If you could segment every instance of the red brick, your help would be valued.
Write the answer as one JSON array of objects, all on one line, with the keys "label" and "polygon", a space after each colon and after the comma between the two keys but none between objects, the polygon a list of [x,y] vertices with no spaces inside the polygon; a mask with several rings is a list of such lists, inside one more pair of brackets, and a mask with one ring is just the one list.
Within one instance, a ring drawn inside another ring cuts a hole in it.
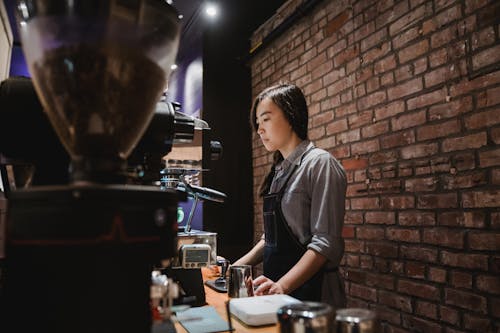
[{"label": "red brick", "polygon": [[371,93],[374,91],[378,90],[380,87],[380,79],[377,77],[373,77],[369,79],[368,80],[366,83],[366,89],[367,93]]},{"label": "red brick", "polygon": [[317,128],[309,129],[308,134],[309,139],[315,141],[324,137],[325,133],[325,131],[324,127],[321,127]]},{"label": "red brick", "polygon": [[398,52],[399,63],[402,64],[407,62],[408,61],[416,58],[427,52],[429,49],[429,45],[428,41],[424,39],[424,40],[421,41],[407,47]]},{"label": "red brick", "polygon": [[433,319],[437,319],[437,305],[427,302],[417,301],[416,308],[416,314],[420,316]]},{"label": "red brick", "polygon": [[445,303],[451,305],[459,307],[465,309],[475,311],[481,313],[487,313],[487,303],[485,298],[472,293],[459,291],[454,289],[449,288],[445,288]]},{"label": "red brick", "polygon": [[498,276],[486,275],[481,275],[477,277],[476,278],[476,285],[478,289],[486,293],[500,295],[500,277]]},{"label": "red brick", "polygon": [[469,152],[465,153],[460,153],[452,157],[452,163],[455,168],[459,171],[470,170],[475,168],[475,157],[473,153]]},{"label": "red brick", "polygon": [[400,254],[401,258],[413,260],[421,261],[429,263],[437,263],[438,259],[438,251],[433,248],[426,248],[421,245],[410,246],[402,245],[400,248]]},{"label": "red brick", "polygon": [[424,192],[435,191],[437,187],[438,181],[439,180],[435,177],[428,177],[424,178],[420,178],[406,179],[405,182],[405,190],[408,192]]},{"label": "red brick", "polygon": [[453,308],[441,305],[439,308],[440,312],[440,319],[444,322],[454,325],[459,325],[460,323],[460,316],[459,311]]},{"label": "red brick", "polygon": [[414,98],[408,100],[407,103],[408,110],[411,110],[420,108],[441,102],[445,102],[445,92],[443,89],[439,89],[432,92],[420,95]]},{"label": "red brick", "polygon": [[394,71],[396,83],[401,84],[403,82],[415,77],[413,64],[409,63],[408,64],[401,66],[397,67]]},{"label": "red brick", "polygon": [[335,117],[338,119],[342,118],[347,115],[350,114],[355,113],[357,110],[356,105],[355,103],[351,103],[349,104],[344,104],[338,107],[335,111]]},{"label": "red brick", "polygon": [[355,46],[345,49],[333,58],[334,60],[334,67],[336,68],[351,60],[359,55],[359,49],[356,47],[358,46]]},{"label": "red brick", "polygon": [[387,306],[393,308],[403,311],[408,312],[412,312],[412,305],[411,298],[406,296],[402,296],[396,293],[380,290],[379,293],[379,303]]},{"label": "red brick", "polygon": [[472,287],[472,276],[471,274],[459,271],[454,271],[452,272],[451,273],[451,286],[461,289],[471,289]]},{"label": "red brick", "polygon": [[392,9],[387,11],[381,15],[377,16],[376,21],[376,27],[379,28],[388,24],[392,22],[403,15],[407,13],[409,9],[408,4],[406,1],[401,1],[403,2],[398,2]]},{"label": "red brick", "polygon": [[486,91],[482,91],[476,94],[477,98],[477,104],[478,108],[482,108],[496,105],[500,103],[500,87],[498,88],[487,89]]},{"label": "red brick", "polygon": [[372,240],[383,239],[384,237],[384,229],[376,227],[367,227],[361,226],[356,229],[356,235],[358,239],[363,239]]},{"label": "red brick", "polygon": [[398,246],[395,244],[384,242],[368,242],[367,240],[366,245],[366,253],[375,256],[379,256],[385,258],[397,258],[398,254]]},{"label": "red brick", "polygon": [[372,110],[368,110],[363,112],[359,112],[348,117],[348,122],[350,130],[351,129],[363,126],[371,123],[373,118],[373,112]]},{"label": "red brick", "polygon": [[[376,122],[375,124],[364,126],[361,130],[361,134],[362,138],[369,138],[381,135],[381,134],[386,133],[389,129],[389,125],[388,121],[379,121],[381,122]],[[500,133],[500,129],[498,132]]]},{"label": "red brick", "polygon": [[440,85],[453,79],[457,78],[460,74],[456,66],[447,64],[446,65],[435,69],[424,76],[425,88],[429,88],[438,85]]},{"label": "red brick", "polygon": [[334,114],[333,112],[324,112],[317,115],[316,115],[311,119],[312,127],[316,127],[322,125],[323,125],[333,120]]},{"label": "red brick", "polygon": [[413,196],[406,196],[403,195],[399,196],[385,196],[381,198],[381,204],[382,208],[387,209],[403,209],[414,208],[415,206],[415,200]]},{"label": "red brick", "polygon": [[379,120],[394,116],[403,112],[404,112],[404,102],[402,101],[396,101],[391,103],[387,104],[375,109],[375,116],[376,120]]},{"label": "red brick", "polygon": [[349,151],[349,147],[346,145],[340,145],[329,149],[327,149],[332,155],[338,159],[346,158],[351,156]]},{"label": "red brick", "polygon": [[342,230],[342,237],[347,238],[354,238],[355,234],[355,228],[350,226],[344,226]]},{"label": "red brick", "polygon": [[500,82],[500,70],[494,72],[483,75],[470,81],[467,79],[465,79],[456,84],[452,85],[450,88],[450,94],[452,97],[462,95],[470,92],[474,90],[484,89],[489,86]]},{"label": "red brick", "polygon": [[[391,44],[388,42],[379,42],[385,40],[385,29],[379,31],[382,33],[377,33],[378,36],[373,35],[369,39],[365,39],[361,44],[361,48],[375,46],[363,54],[362,57],[363,63],[364,65],[369,64],[387,55],[391,50]],[[392,55],[388,57],[387,56],[386,61],[395,61],[394,55]],[[381,66],[378,61],[375,65],[374,69],[381,69],[376,66]],[[392,65],[389,63],[385,64],[390,67]],[[394,65],[395,68],[395,62]]]},{"label": "red brick", "polygon": [[487,174],[483,171],[479,171],[481,172],[476,172],[471,174],[461,175],[448,176],[444,176],[442,180],[444,190],[469,188],[487,184]]},{"label": "red brick", "polygon": [[405,211],[399,213],[398,220],[399,224],[403,226],[432,226],[436,224],[434,213],[429,212],[415,211]]},{"label": "red brick", "polygon": [[421,78],[416,78],[414,79],[409,81],[392,88],[387,89],[388,97],[389,101],[390,101],[403,97],[413,94],[422,90],[423,87]]},{"label": "red brick", "polygon": [[470,331],[475,332],[493,332],[494,328],[493,325],[494,325],[492,320],[490,317],[484,316],[481,317],[474,314],[466,313],[465,312],[463,319],[463,323],[464,328]]},{"label": "red brick", "polygon": [[378,91],[359,99],[357,103],[359,110],[363,110],[385,102],[387,99],[385,91]]},{"label": "red brick", "polygon": [[452,119],[452,120],[431,125],[421,126],[417,128],[417,140],[422,141],[444,137],[450,136],[452,134],[458,133],[461,129],[461,125],[458,119]]},{"label": "red brick", "polygon": [[[375,25],[374,21],[370,21],[370,22],[365,23],[353,32],[353,42],[357,42],[368,36],[367,40],[369,40],[373,39],[377,36],[373,34],[375,31]],[[368,47],[362,47],[361,50],[362,52],[366,51]],[[360,44],[363,46],[363,43]]]},{"label": "red brick", "polygon": [[500,201],[500,192],[496,190],[492,190],[488,191],[482,191],[466,192],[462,194],[462,206],[465,208],[473,208],[488,207],[497,208]]},{"label": "red brick", "polygon": [[369,288],[365,286],[352,283],[349,292],[350,295],[354,297],[358,297],[369,301],[376,302],[377,296],[377,290],[374,288]]},{"label": "red brick", "polygon": [[461,18],[461,5],[459,4],[440,13],[436,16],[434,18],[435,21],[439,27],[443,26],[453,21],[457,20]]},{"label": "red brick", "polygon": [[441,104],[430,107],[429,112],[429,120],[438,120],[446,118],[450,118],[461,114],[466,113],[472,110],[472,98],[469,96],[465,96],[467,97],[457,99],[445,104]]},{"label": "red brick", "polygon": [[429,267],[428,272],[428,276],[429,280],[435,282],[440,283],[444,283],[446,282],[447,272],[446,270],[441,268],[435,267]]},{"label": "red brick", "polygon": [[341,144],[346,143],[358,141],[360,140],[360,129],[355,129],[345,132],[344,132],[337,134],[336,139],[337,137],[337,142]]},{"label": "red brick", "polygon": [[460,249],[464,247],[465,232],[461,230],[457,230],[445,228],[435,228],[429,229],[423,229],[423,242],[439,246],[455,248]]},{"label": "red brick", "polygon": [[[393,148],[395,147],[406,146],[415,142],[415,135],[413,130],[408,130],[406,131],[397,132],[393,134],[389,134],[380,138],[380,144],[382,149]],[[388,132],[391,133],[393,132]]]},{"label": "red brick", "polygon": [[492,212],[491,215],[491,227],[496,229],[500,229],[500,213],[494,212]]},{"label": "red brick", "polygon": [[500,144],[500,127],[496,127],[498,128],[493,128],[490,130],[490,134],[491,140],[492,141],[497,144]]},{"label": "red brick", "polygon": [[347,120],[348,119],[344,118],[337,121],[335,121],[331,123],[326,126],[326,133],[327,135],[339,133],[347,130],[348,128]]},{"label": "red brick", "polygon": [[485,232],[481,233],[477,232],[478,233],[470,233],[468,236],[469,243],[469,247],[473,250],[479,250],[500,251],[500,232],[491,232],[487,233]]},{"label": "red brick", "polygon": [[495,108],[497,109],[490,110],[483,112],[478,112],[471,115],[465,118],[465,125],[467,129],[477,129],[485,127],[489,127],[500,123],[500,108]]},{"label": "red brick", "polygon": [[436,49],[444,45],[444,44],[448,44],[452,41],[456,40],[458,37],[457,25],[455,24],[454,24],[450,26],[433,34],[432,35],[430,39],[431,41],[431,47],[432,49]]},{"label": "red brick", "polygon": [[444,64],[448,63],[449,58],[447,50],[447,48],[441,48],[429,54],[429,62],[430,68],[435,68]]},{"label": "red brick", "polygon": [[393,212],[389,212],[381,211],[379,212],[367,212],[365,215],[365,223],[370,224],[383,224],[390,225],[395,224],[395,213]]},{"label": "red brick", "polygon": [[349,170],[362,169],[366,168],[368,164],[368,160],[365,158],[356,158],[352,159],[345,159],[341,161],[342,165],[343,165],[344,169]]},{"label": "red brick", "polygon": [[480,167],[484,168],[493,166],[497,166],[500,165],[500,148],[498,149],[480,152],[479,157],[480,163]]},{"label": "red brick", "polygon": [[388,240],[412,243],[420,242],[421,241],[420,237],[420,233],[419,230],[413,229],[405,229],[397,227],[386,228],[387,234],[387,238]]},{"label": "red brick", "polygon": [[426,284],[400,279],[397,285],[397,290],[402,293],[414,296],[421,298],[432,300],[439,300],[439,294],[438,289],[432,286]]},{"label": "red brick", "polygon": [[344,10],[344,11],[329,22],[325,28],[325,36],[330,36],[341,28],[349,18],[350,15],[348,10]]},{"label": "red brick", "polygon": [[500,62],[500,45],[496,45],[485,50],[476,55],[472,56],[472,66],[474,70],[478,70],[486,66]]},{"label": "red brick", "polygon": [[457,197],[456,193],[446,193],[444,194],[434,194],[422,195],[418,196],[417,207],[421,209],[449,208],[454,208],[458,207]]},{"label": "red brick", "polygon": [[375,197],[371,197],[373,198],[367,198],[351,199],[351,208],[355,210],[356,210],[376,209],[380,208],[379,199]]},{"label": "red brick", "polygon": [[417,158],[434,155],[438,152],[438,147],[436,143],[430,143],[428,144],[419,144],[406,147],[402,149],[401,150],[401,158],[406,159],[410,159]]},{"label": "red brick", "polygon": [[355,154],[363,155],[361,154],[371,153],[379,150],[380,149],[378,140],[374,139],[376,140],[371,140],[363,141],[359,143],[352,144],[351,147],[351,153],[357,155]]},{"label": "red brick", "polygon": [[472,50],[474,51],[480,48],[493,44],[495,41],[495,33],[494,28],[490,26],[478,32],[473,33],[471,39],[472,43]]},{"label": "red brick", "polygon": [[389,70],[396,68],[396,61],[395,56],[392,54],[378,61],[374,64],[374,73],[376,74],[380,74],[388,71]]},{"label": "red brick", "polygon": [[363,222],[363,213],[359,212],[348,211],[345,213],[345,217],[344,220],[345,224],[362,224]]},{"label": "red brick", "polygon": [[335,138],[334,136],[327,136],[320,139],[317,139],[315,140],[318,147],[330,147],[335,146],[336,143]]},{"label": "red brick", "polygon": [[401,34],[398,35],[392,39],[392,44],[394,49],[398,49],[406,45],[412,41],[413,40],[420,36],[419,31],[419,27],[416,27],[409,29]]},{"label": "red brick", "polygon": [[482,270],[486,271],[488,268],[488,255],[473,254],[459,253],[445,251],[441,251],[441,262],[442,264],[450,266],[476,270]]},{"label": "red brick", "polygon": [[500,318],[500,298],[490,298],[491,307],[492,311],[492,315],[497,318]]},{"label": "red brick", "polygon": [[487,143],[487,137],[486,132],[481,132],[479,133],[473,134],[461,137],[451,138],[443,140],[442,147],[443,152],[447,152],[460,150],[471,149],[476,149],[486,145]]},{"label": "red brick", "polygon": [[361,184],[349,184],[347,188],[346,194],[347,198],[350,198],[358,196],[362,196],[366,195],[367,191],[367,185],[363,183]]},{"label": "red brick", "polygon": [[407,128],[409,128],[424,124],[426,121],[426,114],[425,109],[421,111],[404,114],[392,119],[391,122],[392,130],[395,131]]},{"label": "red brick", "polygon": [[464,211],[459,211],[445,212],[438,215],[438,224],[441,226],[459,227],[474,228],[484,228],[485,224],[485,215],[483,211]]},{"label": "red brick", "polygon": [[495,169],[491,170],[491,179],[492,179],[491,183],[496,185],[500,185],[500,169]]},{"label": "red brick", "polygon": [[411,25],[416,24],[420,19],[424,17],[425,13],[425,8],[424,6],[420,6],[420,7],[412,11],[411,11],[389,26],[389,32],[392,37],[400,31],[409,27],[411,27]]},{"label": "red brick", "polygon": [[492,1],[486,0],[469,0],[465,1],[465,13],[468,14],[482,7],[491,2]]}]

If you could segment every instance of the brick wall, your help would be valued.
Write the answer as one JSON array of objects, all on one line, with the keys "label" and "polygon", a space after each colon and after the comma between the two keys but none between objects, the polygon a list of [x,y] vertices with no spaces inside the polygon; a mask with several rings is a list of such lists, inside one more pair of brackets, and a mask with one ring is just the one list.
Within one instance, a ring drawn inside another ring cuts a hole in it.
[{"label": "brick wall", "polygon": [[[340,160],[347,171],[348,181],[344,234],[346,241],[346,250],[342,265],[350,307],[363,307],[378,310],[385,332],[500,332],[500,2],[493,0],[433,1],[417,0],[391,1],[323,0],[309,13],[251,59],[253,95],[269,85],[282,81],[291,81],[301,86],[306,94],[310,108],[309,136],[318,146],[327,150]],[[255,193],[273,159],[254,134],[253,141],[253,157]],[[288,17],[302,1],[290,0],[282,6],[274,16],[254,33],[251,41],[254,45]],[[263,228],[260,214],[255,215],[255,240],[261,235]],[[255,196],[255,211],[260,213],[262,200]]]}]

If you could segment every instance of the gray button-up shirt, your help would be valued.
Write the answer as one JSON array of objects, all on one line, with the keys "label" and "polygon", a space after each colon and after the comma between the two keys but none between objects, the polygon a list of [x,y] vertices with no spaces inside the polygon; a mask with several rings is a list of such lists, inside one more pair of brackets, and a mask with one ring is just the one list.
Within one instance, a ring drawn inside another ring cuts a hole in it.
[{"label": "gray button-up shirt", "polygon": [[[281,203],[283,214],[290,228],[299,241],[311,249],[325,256],[328,260],[327,268],[338,267],[344,252],[344,241],[342,237],[342,230],[344,221],[346,188],[347,184],[344,170],[340,163],[327,151],[317,148],[308,140],[303,140],[288,157],[276,166],[276,171],[270,189],[270,194],[279,191],[289,174],[297,166],[286,186],[285,192]],[[327,275],[323,284],[323,295],[326,302],[341,307],[344,295],[343,284],[337,271]]]}]

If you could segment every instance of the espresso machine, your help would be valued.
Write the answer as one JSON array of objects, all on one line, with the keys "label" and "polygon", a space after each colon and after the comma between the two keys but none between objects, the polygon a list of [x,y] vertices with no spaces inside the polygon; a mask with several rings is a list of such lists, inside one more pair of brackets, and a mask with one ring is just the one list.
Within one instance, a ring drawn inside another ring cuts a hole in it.
[{"label": "espresso machine", "polygon": [[[176,57],[179,40],[178,14],[166,1],[157,0],[17,0],[18,28],[34,86],[46,116],[69,157],[68,183],[53,185],[25,186],[9,189],[8,200],[5,253],[0,304],[0,332],[121,332],[150,332],[154,330],[150,303],[151,269],[177,256],[177,205],[188,193],[154,185],[129,182],[130,170],[127,160],[150,124],[161,96],[166,87],[170,69]],[[164,133],[165,138],[174,137],[173,126],[169,133]]]}]

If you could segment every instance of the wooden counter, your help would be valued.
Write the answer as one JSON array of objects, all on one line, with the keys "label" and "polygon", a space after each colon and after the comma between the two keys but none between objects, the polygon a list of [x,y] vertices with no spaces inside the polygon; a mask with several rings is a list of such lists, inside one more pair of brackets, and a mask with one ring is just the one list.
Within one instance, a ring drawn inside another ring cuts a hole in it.
[{"label": "wooden counter", "polygon": [[[213,306],[216,310],[219,315],[225,320],[227,320],[226,307],[225,303],[228,299],[227,293],[220,293],[210,288],[205,285],[206,301],[209,306]],[[278,329],[277,325],[271,325],[255,327],[245,325],[235,317],[232,315],[231,320],[234,331],[232,332],[241,333],[245,332],[256,333],[277,333]],[[218,277],[215,275],[208,269],[202,269],[203,278],[204,280],[214,279]],[[175,326],[178,333],[185,333],[187,332],[180,323],[175,323]]]}]

